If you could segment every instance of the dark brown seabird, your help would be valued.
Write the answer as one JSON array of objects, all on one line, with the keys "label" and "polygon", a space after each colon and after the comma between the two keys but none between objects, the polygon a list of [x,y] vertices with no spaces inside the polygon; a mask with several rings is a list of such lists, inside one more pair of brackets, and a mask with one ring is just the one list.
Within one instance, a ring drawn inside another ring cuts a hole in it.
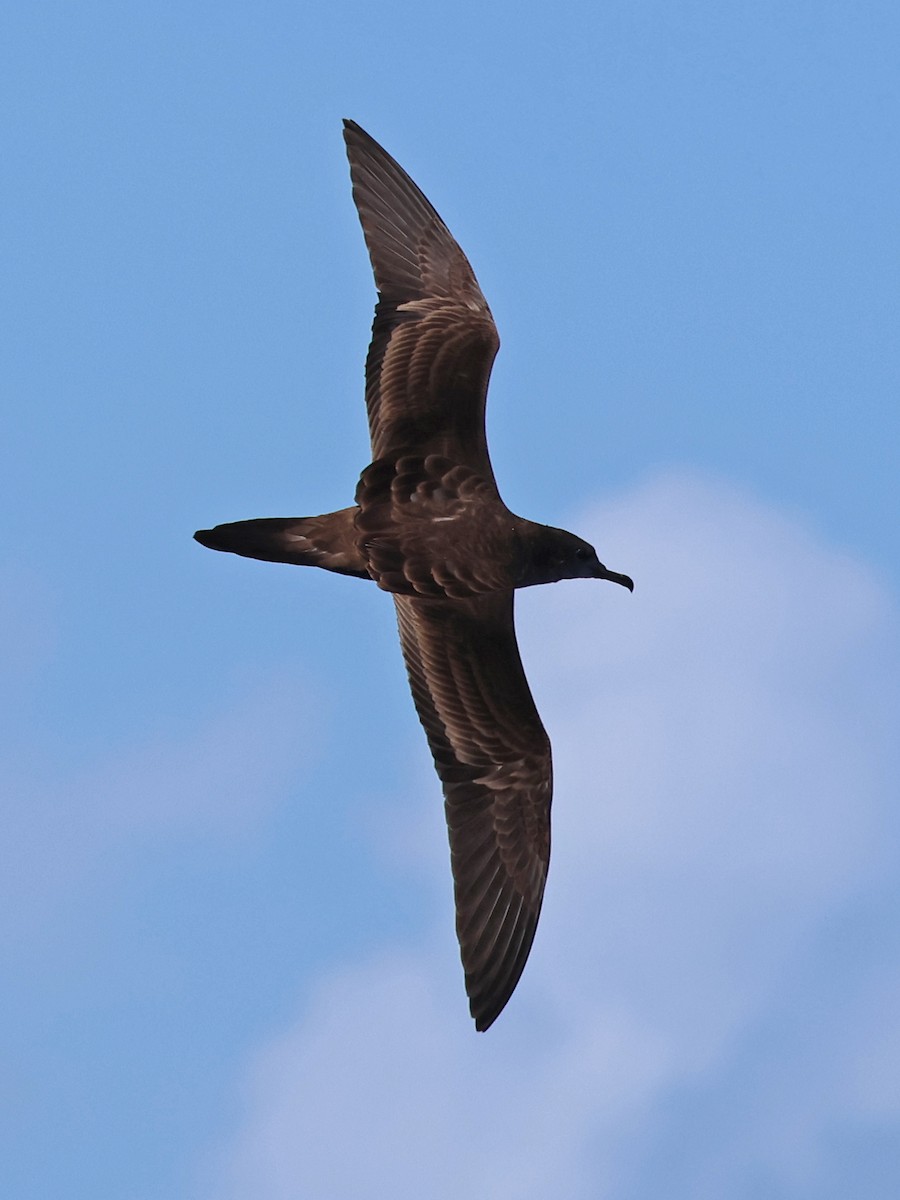
[{"label": "dark brown seabird", "polygon": [[484,417],[489,375],[500,343],[494,321],[468,261],[436,211],[403,169],[358,124],[343,122],[355,201],[373,267],[378,296],[366,370],[366,397],[373,461],[361,474],[353,507],[316,517],[258,519],[220,525],[193,535],[204,546],[257,559],[313,566],[371,581],[393,594],[412,695],[443,786],[455,892],[456,924],[472,1017],[479,1031],[492,1025],[515,989],[531,948],[541,906],[550,854],[551,750],[524,673],[515,637],[513,609],[514,589],[569,578],[604,578],[634,589],[630,577],[607,570],[589,544],[569,532],[524,520],[509,511],[499,495],[488,454]]}]

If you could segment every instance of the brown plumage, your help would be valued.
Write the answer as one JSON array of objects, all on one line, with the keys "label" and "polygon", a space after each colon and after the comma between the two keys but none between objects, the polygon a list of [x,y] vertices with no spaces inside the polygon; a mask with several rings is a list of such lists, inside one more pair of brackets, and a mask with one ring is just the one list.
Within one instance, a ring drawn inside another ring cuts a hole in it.
[{"label": "brown plumage", "polygon": [[499,339],[491,314],[467,259],[430,203],[399,165],[354,122],[344,128],[354,196],[379,292],[366,368],[366,397],[373,461],[360,476],[355,506],[320,517],[252,520],[218,526],[194,535],[205,546],[260,559],[315,566],[372,580],[394,596],[401,642],[413,697],[443,786],[455,891],[457,931],[472,1015],[479,1030],[488,1028],[509,1000],[529,954],[541,906],[550,852],[551,750],[522,668],[513,625],[514,588],[578,577],[606,578],[632,589],[632,580],[604,568],[592,547],[572,534],[516,517],[499,497],[488,454],[484,418],[488,382]]}]

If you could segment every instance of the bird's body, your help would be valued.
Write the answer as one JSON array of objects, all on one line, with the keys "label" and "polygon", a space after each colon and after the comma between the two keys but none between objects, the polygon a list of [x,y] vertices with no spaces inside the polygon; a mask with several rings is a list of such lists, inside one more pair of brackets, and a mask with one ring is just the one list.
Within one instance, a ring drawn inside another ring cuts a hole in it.
[{"label": "bird's body", "polygon": [[356,124],[344,122],[353,189],[379,292],[366,370],[366,396],[373,460],[360,476],[354,506],[319,517],[251,520],[221,525],[194,535],[204,546],[270,561],[311,565],[373,581],[394,596],[401,642],[413,697],[443,785],[456,898],[457,928],[472,1013],[478,1029],[487,1029],[508,1001],[528,957],[540,910],[549,859],[552,776],[550,746],[523,672],[512,619],[515,588],[575,577],[607,578],[631,588],[631,579],[603,568],[592,547],[574,535],[511,514],[499,496],[488,453],[483,419],[489,375],[499,342],[494,322],[468,261],[429,202],[397,163]]}]

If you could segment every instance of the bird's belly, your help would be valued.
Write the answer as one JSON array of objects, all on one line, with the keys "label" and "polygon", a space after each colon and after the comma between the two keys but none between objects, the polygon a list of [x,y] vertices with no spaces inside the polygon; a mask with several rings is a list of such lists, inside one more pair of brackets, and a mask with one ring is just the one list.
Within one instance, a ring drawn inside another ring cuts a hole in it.
[{"label": "bird's belly", "polygon": [[398,594],[424,597],[467,598],[495,591],[506,591],[513,586],[512,557],[512,536],[498,523],[486,522],[464,511],[451,514],[429,514],[427,518],[404,522],[364,540],[362,546],[370,573],[382,589]]}]

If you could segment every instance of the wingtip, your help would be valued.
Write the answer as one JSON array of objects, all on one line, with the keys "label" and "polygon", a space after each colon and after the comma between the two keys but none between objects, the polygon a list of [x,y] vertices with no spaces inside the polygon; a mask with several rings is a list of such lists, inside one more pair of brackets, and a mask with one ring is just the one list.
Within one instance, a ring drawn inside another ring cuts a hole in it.
[{"label": "wingtip", "polygon": [[[507,976],[502,984],[488,989],[480,988],[480,994],[473,993],[469,995],[469,1009],[477,1032],[484,1032],[492,1026],[507,1006],[518,983],[528,956],[527,951],[523,957],[520,953],[511,974]],[[531,940],[528,944],[530,949]]]},{"label": "wingtip", "polygon": [[343,117],[342,121],[344,141],[348,143],[355,137],[372,140],[370,136],[366,132],[358,123],[351,119]]},{"label": "wingtip", "polygon": [[489,997],[479,997],[477,1004],[470,996],[470,1014],[474,1022],[477,1033],[484,1032],[491,1028],[504,1010],[510,999],[515,986],[513,984],[513,989],[507,993],[502,994],[499,999],[495,994]]}]

